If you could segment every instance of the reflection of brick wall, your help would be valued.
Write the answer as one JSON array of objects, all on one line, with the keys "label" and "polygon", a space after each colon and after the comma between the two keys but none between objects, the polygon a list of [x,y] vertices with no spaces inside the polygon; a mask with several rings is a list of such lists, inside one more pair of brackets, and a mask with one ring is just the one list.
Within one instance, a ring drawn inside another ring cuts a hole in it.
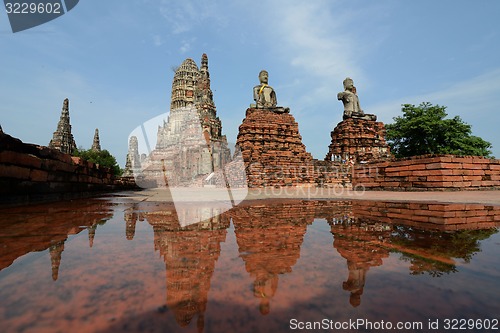
[{"label": "reflection of brick wall", "polygon": [[102,168],[92,162],[87,162],[47,147],[24,143],[17,139],[0,132],[0,197],[4,203],[16,203],[48,198],[57,199],[66,197],[71,193],[80,195],[88,192],[104,190],[112,190],[122,187],[134,185],[114,177],[111,170],[107,168]]},{"label": "reflection of brick wall", "polygon": [[427,230],[438,230],[445,231],[452,230],[479,229],[492,228],[500,224],[500,206],[496,206],[477,204],[444,204],[401,202],[359,201],[352,201],[352,208],[355,217],[361,220],[373,221],[398,225],[398,224],[420,228]]},{"label": "reflection of brick wall", "polygon": [[362,185],[367,189],[398,190],[454,190],[495,188],[500,187],[500,160],[489,159],[481,157],[458,157],[450,155],[436,156],[424,155],[401,160],[366,163],[356,166],[354,175],[353,186]]},{"label": "reflection of brick wall", "polygon": [[0,252],[0,270],[11,265],[14,260],[31,252],[41,252],[55,244],[63,242],[71,235],[79,234],[86,226],[89,231],[89,245],[92,246],[92,233],[99,222],[109,219],[112,215],[110,209],[103,200],[87,200],[86,201],[62,202],[54,203],[49,206],[40,205],[17,207],[5,209],[0,212],[0,237],[1,241]]}]

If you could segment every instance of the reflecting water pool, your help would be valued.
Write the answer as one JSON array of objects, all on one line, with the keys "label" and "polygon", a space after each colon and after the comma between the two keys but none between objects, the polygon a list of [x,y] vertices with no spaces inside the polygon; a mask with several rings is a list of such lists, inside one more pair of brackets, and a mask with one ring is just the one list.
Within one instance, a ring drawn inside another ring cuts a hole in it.
[{"label": "reflecting water pool", "polygon": [[[332,331],[382,332],[401,323],[413,331],[428,331],[430,326],[438,324],[436,332],[445,331],[446,320],[475,319],[500,330],[500,237],[498,229],[500,206],[452,204],[353,201],[265,200],[248,202],[203,222],[181,228],[173,204],[136,201],[118,196],[104,198],[39,205],[0,210],[0,324],[2,332],[267,332],[311,331],[314,326]],[[467,332],[480,331],[474,325]]]}]

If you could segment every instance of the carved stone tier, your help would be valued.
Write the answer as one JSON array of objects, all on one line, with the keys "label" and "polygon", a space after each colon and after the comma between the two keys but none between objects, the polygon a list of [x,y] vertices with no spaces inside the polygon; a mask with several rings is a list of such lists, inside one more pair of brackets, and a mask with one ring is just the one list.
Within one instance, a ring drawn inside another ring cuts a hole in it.
[{"label": "carved stone tier", "polygon": [[314,185],[314,168],[311,154],[307,152],[298,128],[298,124],[290,113],[286,113],[285,108],[249,108],[246,112],[246,116],[239,128],[237,143],[241,151],[247,175],[248,187],[310,185]]},{"label": "carved stone tier", "polygon": [[349,118],[339,123],[331,133],[332,142],[329,147],[329,151],[326,156],[325,160],[329,161],[334,160],[346,160],[352,158],[357,162],[369,161],[381,159],[388,159],[392,158],[389,147],[385,139],[386,131],[383,123],[370,120],[357,119],[353,118]]}]

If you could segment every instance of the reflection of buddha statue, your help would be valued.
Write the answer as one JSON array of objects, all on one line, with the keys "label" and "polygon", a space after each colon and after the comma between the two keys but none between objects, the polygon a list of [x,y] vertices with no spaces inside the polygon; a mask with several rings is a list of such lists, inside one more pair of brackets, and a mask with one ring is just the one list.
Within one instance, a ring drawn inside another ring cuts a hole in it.
[{"label": "reflection of buddha statue", "polygon": [[269,274],[260,274],[254,282],[254,296],[261,299],[259,310],[263,315],[267,315],[270,311],[270,299],[275,295],[278,285],[279,278],[277,274],[267,273]]},{"label": "reflection of buddha statue", "polygon": [[382,259],[389,257],[389,251],[380,245],[380,239],[385,239],[389,238],[391,234],[391,230],[376,231],[375,225],[369,226],[364,226],[357,224],[331,224],[331,231],[334,236],[334,241],[333,245],[340,255],[347,260],[348,274],[348,279],[342,283],[343,290],[350,291],[349,303],[354,307],[360,306],[367,276],[367,273],[371,267],[381,266],[383,263]]},{"label": "reflection of buddha statue", "polygon": [[343,81],[344,91],[338,93],[337,98],[343,102],[344,106],[344,110],[343,119],[354,118],[362,119],[367,120],[376,120],[376,116],[369,114],[365,114],[361,108],[359,103],[359,99],[356,93],[356,89],[353,84],[353,80],[348,77]]},{"label": "reflection of buddha statue", "polygon": [[277,101],[275,92],[273,88],[268,85],[268,73],[266,70],[262,70],[259,74],[259,78],[260,84],[253,88],[253,97],[256,103],[256,108],[273,108],[277,106]]},{"label": "reflection of buddha statue", "polygon": [[370,267],[362,267],[365,265],[358,265],[358,263],[348,260],[347,261],[348,269],[349,271],[348,280],[343,283],[343,290],[350,291],[350,304],[354,307],[358,307],[361,303],[361,295],[362,295],[366,280],[366,274],[369,268]]}]

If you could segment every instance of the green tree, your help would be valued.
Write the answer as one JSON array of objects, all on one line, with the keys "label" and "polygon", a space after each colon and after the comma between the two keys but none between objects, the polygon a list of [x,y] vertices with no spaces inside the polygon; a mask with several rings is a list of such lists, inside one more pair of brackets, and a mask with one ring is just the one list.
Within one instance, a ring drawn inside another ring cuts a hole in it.
[{"label": "green tree", "polygon": [[115,175],[121,175],[122,171],[119,166],[114,156],[113,156],[106,150],[97,151],[90,149],[86,150],[81,148],[79,148],[75,151],[74,155],[83,159],[100,165],[101,166],[107,167],[112,169]]},{"label": "green tree", "polygon": [[428,154],[451,154],[461,156],[480,156],[491,157],[491,144],[479,137],[472,135],[471,125],[464,123],[458,115],[453,118],[445,119],[447,115],[445,106],[433,105],[431,103],[425,102],[417,106],[409,104],[404,104],[402,108],[403,116],[393,117],[394,123],[386,125],[387,133],[387,139],[392,151],[396,157],[405,157]]}]

